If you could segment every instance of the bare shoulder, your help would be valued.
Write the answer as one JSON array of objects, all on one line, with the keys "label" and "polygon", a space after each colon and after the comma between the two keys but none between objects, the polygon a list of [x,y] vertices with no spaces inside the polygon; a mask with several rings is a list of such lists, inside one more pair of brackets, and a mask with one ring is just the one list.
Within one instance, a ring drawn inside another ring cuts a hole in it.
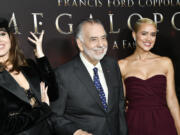
[{"label": "bare shoulder", "polygon": [[119,67],[120,66],[122,66],[126,64],[127,62],[127,60],[125,59],[122,59],[118,60]]},{"label": "bare shoulder", "polygon": [[118,60],[119,67],[122,68],[120,67],[125,67],[127,65],[128,61],[128,59],[126,58],[124,59]]},{"label": "bare shoulder", "polygon": [[162,56],[155,54],[153,54],[155,59],[160,63],[158,64],[169,64],[167,65],[172,64],[172,62],[170,58],[168,57]]},{"label": "bare shoulder", "polygon": [[165,66],[171,66],[172,64],[172,63],[171,59],[167,57],[162,57],[161,55],[160,60],[161,58],[161,63]]},{"label": "bare shoulder", "polygon": [[166,72],[174,70],[173,69],[173,64],[170,58],[168,57],[163,56],[159,56],[158,59],[158,67],[160,67],[166,71]]}]

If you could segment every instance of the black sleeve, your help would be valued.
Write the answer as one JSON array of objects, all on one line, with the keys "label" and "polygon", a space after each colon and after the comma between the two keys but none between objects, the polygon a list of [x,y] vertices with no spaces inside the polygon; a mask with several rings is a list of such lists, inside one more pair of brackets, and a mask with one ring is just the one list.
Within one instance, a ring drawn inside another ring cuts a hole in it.
[{"label": "black sleeve", "polygon": [[[0,134],[4,135],[9,134],[13,134],[18,133],[27,129],[34,125],[36,123],[41,121],[45,119],[49,116],[50,116],[52,112],[48,105],[45,103],[42,104],[33,108],[29,111],[23,111],[25,112],[9,115],[7,110],[5,110],[5,107],[1,106],[3,108],[0,114],[1,115],[0,118]],[[2,103],[0,104],[2,105]]]},{"label": "black sleeve", "polygon": [[51,103],[51,101],[55,101],[58,97],[59,93],[58,95],[58,88],[55,76],[55,74],[51,67],[47,57],[43,57],[41,58],[36,58],[37,64],[32,60],[28,60],[28,64],[32,66],[36,69],[42,81],[45,82],[46,86],[48,86],[48,94],[50,101]]}]

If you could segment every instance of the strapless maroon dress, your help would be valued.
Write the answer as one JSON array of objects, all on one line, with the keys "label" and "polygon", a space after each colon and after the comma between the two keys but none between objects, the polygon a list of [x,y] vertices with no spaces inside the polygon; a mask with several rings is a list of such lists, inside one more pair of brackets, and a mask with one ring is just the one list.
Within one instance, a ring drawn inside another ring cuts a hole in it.
[{"label": "strapless maroon dress", "polygon": [[129,102],[128,105],[128,109],[126,115],[129,135],[177,135],[174,122],[166,103],[166,77],[163,75],[157,75],[145,80],[135,77],[132,76],[125,79],[124,81],[126,89],[126,96]]}]

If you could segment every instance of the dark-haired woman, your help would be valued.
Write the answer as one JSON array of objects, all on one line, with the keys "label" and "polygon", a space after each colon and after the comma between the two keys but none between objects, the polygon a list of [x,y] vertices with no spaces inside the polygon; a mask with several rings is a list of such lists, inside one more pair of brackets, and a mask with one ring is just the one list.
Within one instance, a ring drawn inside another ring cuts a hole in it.
[{"label": "dark-haired woman", "polygon": [[[41,34],[39,38],[31,32],[32,38],[28,38],[31,42],[35,44],[35,49],[37,60],[37,65],[31,60],[27,60],[21,52],[18,46],[16,39],[11,30],[8,26],[8,21],[0,17],[0,135],[16,135],[14,134],[23,135],[39,135],[41,134],[46,135],[50,135],[52,130],[52,126],[51,119],[53,114],[49,106],[49,101],[54,100],[56,95],[57,95],[54,74],[47,59],[44,55],[42,49],[42,42],[44,31]],[[48,86],[48,91],[49,99],[47,93],[47,88]],[[45,84],[48,85],[46,88]]]}]

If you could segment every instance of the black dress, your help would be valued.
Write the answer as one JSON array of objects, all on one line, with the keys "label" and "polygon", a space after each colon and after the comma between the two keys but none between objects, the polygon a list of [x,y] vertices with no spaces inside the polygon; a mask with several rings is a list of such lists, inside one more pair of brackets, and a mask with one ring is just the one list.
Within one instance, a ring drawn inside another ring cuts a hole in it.
[{"label": "black dress", "polygon": [[53,130],[52,122],[51,122],[54,117],[54,115],[50,108],[46,103],[42,103],[41,101],[40,88],[40,82],[43,81],[48,85],[48,94],[51,102],[52,101],[56,99],[58,95],[56,86],[56,82],[54,74],[46,57],[42,57],[44,58],[37,59],[37,64],[35,64],[32,60],[28,60],[28,66],[24,67],[21,68],[21,71],[29,83],[30,84],[31,96],[35,98],[36,102],[36,104],[33,108],[32,105],[31,105],[27,95],[23,88],[18,85],[18,84],[9,73],[5,70],[1,72],[0,73],[0,108],[1,106],[0,113],[0,135],[38,135],[42,134],[44,135],[48,135],[52,134]]}]

